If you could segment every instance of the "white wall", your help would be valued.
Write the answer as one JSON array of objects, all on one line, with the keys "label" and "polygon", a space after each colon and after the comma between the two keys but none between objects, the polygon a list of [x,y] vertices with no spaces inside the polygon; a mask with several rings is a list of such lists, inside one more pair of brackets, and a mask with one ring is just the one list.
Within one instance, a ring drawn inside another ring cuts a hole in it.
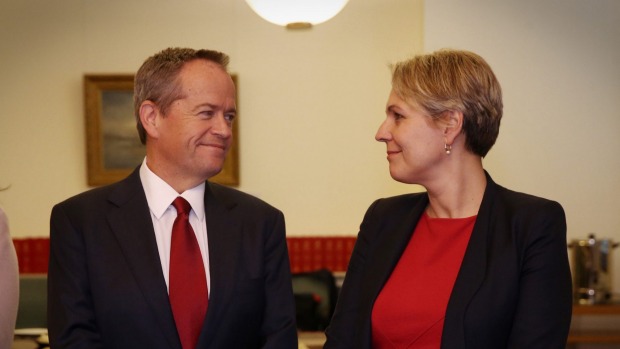
[{"label": "white wall", "polygon": [[[454,0],[433,0],[425,2],[425,50],[433,50],[448,47],[472,50],[484,56],[494,69],[503,88],[505,108],[498,142],[485,161],[485,165],[496,181],[508,187],[557,200],[564,206],[567,216],[569,239],[584,239],[590,231],[602,238],[620,239],[620,77],[620,2],[615,0],[510,1],[472,0],[465,2]],[[615,250],[614,290],[620,293],[620,255]]]},{"label": "white wall", "polygon": [[239,87],[241,180],[240,189],[257,195],[285,211],[289,235],[314,234],[355,234],[365,209],[377,196],[393,194],[403,189],[389,178],[383,146],[373,141],[374,132],[383,117],[384,104],[389,90],[389,72],[387,64],[406,57],[422,48],[422,0],[353,0],[336,18],[309,31],[292,32],[263,21],[241,0],[189,0],[181,1],[149,0],[62,0],[51,2],[31,0],[1,0],[0,5],[0,89],[0,187],[10,185],[10,189],[0,193],[0,204],[8,214],[13,236],[47,235],[50,210],[53,204],[87,189],[82,77],[86,73],[134,73],[146,57],[168,46],[208,47],[230,53],[232,71],[238,74]]},{"label": "white wall", "polygon": [[356,234],[361,219],[369,204],[379,196],[401,192],[403,187],[390,179],[384,154],[384,146],[374,141],[374,134],[384,116],[385,103],[390,87],[388,64],[408,56],[415,50],[422,51],[422,1],[352,0],[336,18],[309,31],[292,33],[267,23],[243,7],[242,18],[253,32],[237,42],[235,67],[239,72],[241,129],[242,189],[266,199],[284,211],[289,235],[316,234]]}]

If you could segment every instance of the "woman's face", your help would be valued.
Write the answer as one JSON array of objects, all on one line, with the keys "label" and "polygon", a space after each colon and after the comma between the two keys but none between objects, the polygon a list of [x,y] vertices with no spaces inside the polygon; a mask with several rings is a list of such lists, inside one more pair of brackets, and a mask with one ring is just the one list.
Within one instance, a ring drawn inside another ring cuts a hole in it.
[{"label": "woman's face", "polygon": [[386,143],[387,149],[387,158],[392,178],[400,182],[414,184],[424,184],[427,180],[435,178],[435,174],[438,170],[437,166],[446,156],[444,149],[444,137],[443,130],[437,125],[435,121],[420,108],[407,103],[392,90],[388,99],[386,107],[386,118],[380,126],[375,137],[377,141]]}]

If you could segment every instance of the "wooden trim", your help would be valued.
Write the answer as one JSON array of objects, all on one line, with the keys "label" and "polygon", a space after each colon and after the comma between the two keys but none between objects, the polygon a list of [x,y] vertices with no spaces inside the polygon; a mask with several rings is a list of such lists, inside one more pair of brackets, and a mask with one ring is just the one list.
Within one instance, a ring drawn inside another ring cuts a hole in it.
[{"label": "wooden trim", "polygon": [[602,304],[598,305],[573,305],[573,315],[620,315],[620,304]]}]

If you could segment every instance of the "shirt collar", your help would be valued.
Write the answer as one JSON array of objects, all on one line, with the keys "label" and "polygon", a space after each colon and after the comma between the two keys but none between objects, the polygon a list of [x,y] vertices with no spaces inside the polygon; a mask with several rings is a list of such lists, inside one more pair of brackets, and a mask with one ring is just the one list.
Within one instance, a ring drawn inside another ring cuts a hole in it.
[{"label": "shirt collar", "polygon": [[161,218],[176,197],[181,196],[188,201],[199,220],[203,222],[204,216],[204,201],[205,183],[203,182],[197,186],[187,190],[179,194],[167,183],[148,168],[145,157],[140,168],[140,177],[147,200],[148,206],[157,219]]}]

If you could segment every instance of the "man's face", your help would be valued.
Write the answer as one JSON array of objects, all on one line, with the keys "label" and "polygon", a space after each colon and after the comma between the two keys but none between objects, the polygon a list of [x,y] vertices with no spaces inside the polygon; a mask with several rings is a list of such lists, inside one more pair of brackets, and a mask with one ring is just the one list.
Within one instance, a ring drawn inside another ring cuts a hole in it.
[{"label": "man's face", "polygon": [[230,76],[218,64],[198,59],[185,63],[177,79],[181,87],[181,97],[173,102],[165,116],[158,113],[156,120],[156,130],[153,139],[149,139],[148,150],[152,150],[147,156],[147,163],[151,169],[175,188],[181,184],[184,189],[188,189],[215,175],[221,171],[225,157],[232,143],[232,122],[236,115],[235,94],[235,86]]}]

